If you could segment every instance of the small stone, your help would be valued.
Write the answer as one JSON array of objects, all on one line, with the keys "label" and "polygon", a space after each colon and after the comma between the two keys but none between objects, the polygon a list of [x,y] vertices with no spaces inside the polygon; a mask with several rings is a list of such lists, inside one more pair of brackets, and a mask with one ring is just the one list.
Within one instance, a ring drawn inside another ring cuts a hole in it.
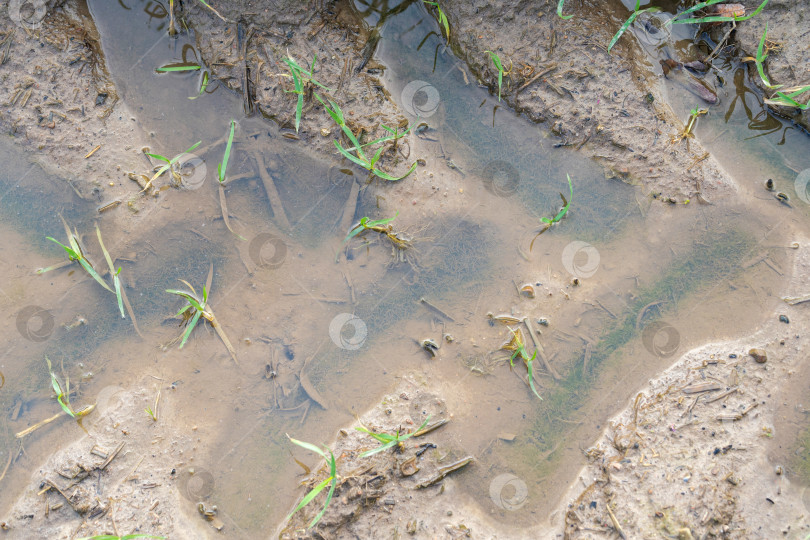
[{"label": "small stone", "polygon": [[776,476],[777,475],[782,475],[783,473],[783,468],[781,465],[777,465],[775,469]]},{"label": "small stone", "polygon": [[321,135],[324,137],[328,137],[330,134],[330,130],[327,128],[322,128],[320,131]]},{"label": "small stone", "polygon": [[498,438],[501,440],[508,442],[513,442],[517,436],[513,433],[503,432],[498,434]]},{"label": "small stone", "polygon": [[785,315],[780,315],[779,317],[779,321],[784,323],[789,324],[789,318]]},{"label": "small stone", "polygon": [[767,362],[767,352],[763,349],[758,349],[757,348],[749,350],[749,355],[753,357],[757,363],[763,364]]}]

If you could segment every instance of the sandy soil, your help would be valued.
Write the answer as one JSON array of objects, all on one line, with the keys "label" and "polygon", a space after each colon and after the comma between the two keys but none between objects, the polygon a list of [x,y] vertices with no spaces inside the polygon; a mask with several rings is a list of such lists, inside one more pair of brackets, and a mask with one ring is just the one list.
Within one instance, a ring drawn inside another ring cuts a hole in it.
[{"label": "sandy soil", "polygon": [[659,80],[651,76],[638,43],[627,36],[609,54],[605,48],[612,36],[612,26],[603,23],[623,15],[615,15],[599,1],[577,10],[577,3],[570,4],[575,18],[565,21],[558,18],[551,2],[539,5],[513,0],[493,5],[483,3],[451,0],[443,4],[452,28],[451,42],[454,50],[493,93],[497,93],[497,73],[486,50],[494,50],[512,71],[504,79],[502,97],[511,107],[535,121],[545,123],[564,145],[576,148],[605,167],[607,176],[641,184],[664,200],[695,199],[699,193],[707,200],[721,198],[735,191],[731,181],[712,157],[694,165],[705,152],[698,141],[690,140],[690,145],[669,143],[683,130],[683,120],[677,117],[663,97]]},{"label": "sandy soil", "polygon": [[37,3],[48,10],[26,14],[28,23],[18,23],[20,14],[8,12],[10,2],[0,6],[0,34],[3,45],[0,57],[4,59],[0,73],[0,103],[4,104],[0,121],[3,131],[13,136],[23,149],[46,170],[66,180],[80,197],[103,204],[115,199],[126,200],[134,194],[134,183],[126,178],[126,172],[143,167],[137,143],[147,141],[134,116],[120,100],[105,64],[97,30],[83,2],[52,1]]}]

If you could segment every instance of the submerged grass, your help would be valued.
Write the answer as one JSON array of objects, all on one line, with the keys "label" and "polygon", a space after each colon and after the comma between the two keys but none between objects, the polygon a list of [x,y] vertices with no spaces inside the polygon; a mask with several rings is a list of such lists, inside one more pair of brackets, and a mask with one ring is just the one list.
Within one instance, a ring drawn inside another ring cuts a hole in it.
[{"label": "submerged grass", "polygon": [[[113,278],[114,289],[104,280],[94,268],[90,261],[85,256],[80,244],[80,239],[77,230],[71,231],[66,221],[62,218],[63,223],[68,241],[70,246],[65,245],[51,237],[47,237],[47,239],[61,246],[67,254],[69,262],[78,262],[87,273],[98,283],[107,290],[116,294],[120,313],[122,318],[125,318],[121,287],[119,276],[121,269],[115,270],[112,260],[103,243],[99,228],[96,226],[97,237],[101,248],[109,268],[110,274]],[[36,270],[36,274],[42,274],[66,265],[60,264],[49,267]]]},{"label": "submerged grass", "polygon": [[182,349],[200,318],[207,320],[223,342],[237,366],[239,363],[234,349],[208,303],[208,297],[213,277],[213,263],[210,268],[206,284],[202,289],[202,297],[198,294],[191,284],[184,280],[180,279],[190,290],[190,292],[176,289],[166,289],[167,293],[174,294],[186,300],[186,304],[176,313],[175,317],[182,318],[183,322],[187,322],[187,327],[181,338],[180,350]]},{"label": "submerged grass", "polygon": [[450,34],[449,22],[446,15],[441,8],[437,1],[433,1],[423,0],[423,3],[434,6],[436,8],[438,17],[439,17],[439,22],[443,29],[444,30],[446,39],[449,40]]},{"label": "submerged grass", "polygon": [[543,400],[542,396],[536,390],[533,380],[533,362],[536,360],[537,352],[536,350],[530,357],[526,351],[522,331],[519,329],[510,329],[511,335],[510,341],[500,347],[505,350],[514,351],[510,358],[510,368],[514,368],[514,360],[518,357],[523,360],[527,368],[528,383],[532,391],[538,399]]},{"label": "submerged grass", "polygon": [[166,164],[159,168],[151,178],[144,186],[141,192],[143,192],[147,190],[155,180],[168,170],[171,170],[171,173],[177,182],[180,183],[180,172],[173,170],[174,166],[181,157],[197,148],[201,143],[203,141],[199,141],[194,144],[185,151],[177,155],[172,158],[168,158],[160,154],[146,153],[147,156],[157,159],[166,163]]},{"label": "submerged grass", "polygon": [[547,391],[543,405],[544,412],[535,426],[537,437],[550,445],[566,428],[558,421],[545,419],[566,418],[573,411],[581,407],[588,395],[588,389],[603,371],[605,366],[622,348],[639,336],[640,330],[636,327],[638,315],[644,307],[652,302],[664,300],[675,309],[678,304],[701,289],[720,280],[727,279],[741,268],[738,263],[740,254],[749,251],[753,243],[753,239],[737,229],[715,234],[710,245],[697,245],[688,256],[675,263],[658,281],[640,291],[612,328],[599,338],[598,343],[592,350],[586,370],[580,361],[567,373],[559,385]]}]

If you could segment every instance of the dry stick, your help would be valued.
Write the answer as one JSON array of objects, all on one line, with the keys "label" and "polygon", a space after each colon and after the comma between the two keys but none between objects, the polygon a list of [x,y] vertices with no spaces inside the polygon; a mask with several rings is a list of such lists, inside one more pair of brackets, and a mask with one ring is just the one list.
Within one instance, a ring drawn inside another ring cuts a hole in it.
[{"label": "dry stick", "polygon": [[268,172],[262,155],[255,150],[252,154],[257,164],[258,171],[261,178],[275,218],[284,229],[289,229],[290,225],[283,208],[280,198],[276,189],[272,178]]},{"label": "dry stick", "polygon": [[15,434],[15,438],[21,439],[38,429],[54,421],[63,416],[67,416],[64,412],[60,412],[55,415],[36,424],[22,431]]},{"label": "dry stick", "polygon": [[219,186],[219,198],[221,211],[223,216],[223,220],[227,228],[230,232],[236,236],[239,236],[233,230],[230,224],[227,205],[226,202],[226,198],[223,184],[220,181]]},{"label": "dry stick", "polygon": [[134,311],[127,297],[123,287],[121,287],[121,294],[124,305],[132,321],[135,330],[141,339],[145,339],[138,326],[135,316]]},{"label": "dry stick", "polygon": [[348,198],[344,207],[343,213],[341,218],[340,227],[341,232],[348,232],[352,226],[354,217],[356,210],[358,196],[360,187],[358,182],[352,179],[352,184]]},{"label": "dry stick", "polygon": [[561,380],[562,378],[551,365],[545,355],[542,346],[536,336],[529,318],[527,317],[523,320],[526,326],[534,344],[537,352],[544,364],[546,368],[555,380]]},{"label": "dry stick", "polygon": [[718,52],[722,46],[726,41],[729,37],[732,32],[736,29],[736,21],[732,21],[732,25],[723,37],[717,44],[713,51],[708,55],[703,63],[706,64],[710,63],[712,59]]},{"label": "dry stick", "polygon": [[99,469],[103,470],[107,467],[123,448],[125,444],[124,442],[121,442],[113,451],[101,465]]},{"label": "dry stick", "polygon": [[221,327],[212,310],[209,305],[206,305],[206,310],[210,317],[209,322],[223,342],[231,356],[237,365],[239,365],[235,350],[228,339]]},{"label": "dry stick", "polygon": [[614,527],[622,539],[625,540],[627,539],[627,535],[623,530],[614,514],[613,513],[610,507],[610,503],[606,503],[605,506],[609,514],[609,516]]},{"label": "dry stick", "polygon": [[10,467],[12,460],[12,456],[13,456],[12,452],[9,451],[8,461],[7,462],[4,468],[2,473],[0,473],[0,481],[2,481]]},{"label": "dry stick", "polygon": [[516,95],[530,85],[543,76],[555,70],[557,67],[556,63],[553,63],[551,66],[536,75],[529,80],[516,90],[515,95]]},{"label": "dry stick", "polygon": [[314,353],[310,357],[305,360],[299,373],[299,379],[301,386],[310,399],[316,403],[325,410],[329,410],[325,401],[311,383],[305,372],[308,364],[319,352],[322,347],[324,342],[322,341]]}]

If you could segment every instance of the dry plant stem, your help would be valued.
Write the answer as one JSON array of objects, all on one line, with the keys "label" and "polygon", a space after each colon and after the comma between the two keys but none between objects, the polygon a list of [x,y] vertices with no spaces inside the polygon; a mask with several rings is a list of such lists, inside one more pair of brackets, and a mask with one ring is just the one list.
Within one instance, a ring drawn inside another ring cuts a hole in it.
[{"label": "dry plant stem", "polygon": [[210,315],[209,322],[216,332],[226,347],[231,356],[236,364],[239,365],[235,350],[222,329],[211,308],[209,304],[206,307],[207,314]]},{"label": "dry plant stem", "polygon": [[219,196],[220,206],[226,228],[234,235],[238,236],[233,230],[230,224],[227,205],[226,202],[226,198],[223,184],[221,182],[219,185]]},{"label": "dry plant stem", "polygon": [[282,203],[275,186],[272,178],[268,172],[262,155],[254,150],[253,155],[268,198],[275,218],[278,223],[282,228],[289,229],[290,225],[283,208]]},{"label": "dry plant stem", "polygon": [[328,405],[319,393],[311,383],[306,373],[306,369],[309,363],[319,352],[322,347],[324,342],[322,341],[313,355],[306,359],[299,373],[299,379],[301,386],[312,401],[316,403],[325,410],[328,410]]},{"label": "dry plant stem", "polygon": [[9,454],[7,462],[3,470],[0,474],[0,482],[3,482],[2,481],[10,467],[12,460],[12,454],[9,450]]},{"label": "dry plant stem", "polygon": [[127,297],[123,287],[121,287],[121,294],[124,305],[133,323],[134,328],[136,332],[141,339],[145,339],[139,328],[136,320],[134,311]]},{"label": "dry plant stem", "polygon": [[339,231],[346,231],[350,230],[353,224],[354,217],[356,210],[358,196],[360,188],[359,184],[356,180],[352,179],[352,185],[342,215],[340,227]]},{"label": "dry plant stem", "polygon": [[555,380],[561,380],[561,377],[549,362],[543,350],[542,346],[537,338],[531,323],[529,317],[525,317],[524,322],[530,335],[537,351],[544,365]]},{"label": "dry plant stem", "polygon": [[64,416],[67,417],[64,412],[60,412],[55,415],[40,422],[22,431],[15,434],[15,438],[21,439],[37,430],[38,429]]},{"label": "dry plant stem", "polygon": [[607,510],[612,523],[617,532],[623,540],[627,540],[627,535],[626,535],[612,511],[608,502],[605,506]]}]

